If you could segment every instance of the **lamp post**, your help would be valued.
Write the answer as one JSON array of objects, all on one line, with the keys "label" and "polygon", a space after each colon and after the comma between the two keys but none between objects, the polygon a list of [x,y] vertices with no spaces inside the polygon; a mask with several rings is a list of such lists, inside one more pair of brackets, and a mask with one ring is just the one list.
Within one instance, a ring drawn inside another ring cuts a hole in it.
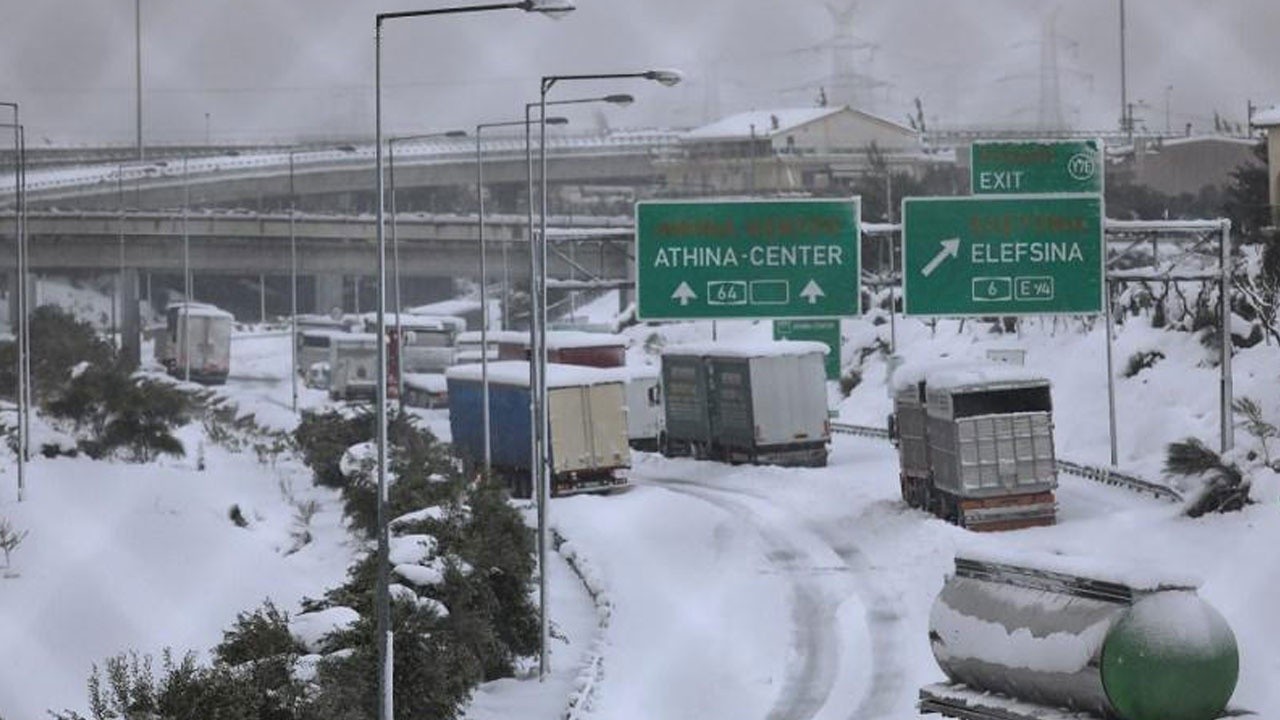
[{"label": "lamp post", "polygon": [[298,385],[297,346],[300,341],[297,324],[297,262],[295,221],[296,215],[295,156],[301,149],[291,149],[288,154],[289,182],[289,194],[290,200],[289,211],[290,273],[290,326],[291,330],[290,345],[291,403],[292,412],[298,414]]},{"label": "lamp post", "polygon": [[1133,123],[1132,112],[1127,99],[1126,34],[1126,17],[1125,0],[1118,0],[1119,4],[1120,77],[1121,89],[1121,129],[1130,143],[1132,142]]},{"label": "lamp post", "polygon": [[[394,152],[395,143],[440,138],[466,138],[466,131],[458,130],[390,137],[388,140],[388,172],[390,183],[392,264],[393,270],[394,320],[397,343],[404,344],[401,321],[401,302],[400,267],[398,248],[397,221],[397,209]],[[399,390],[398,399],[399,406],[403,409],[404,401],[403,368],[403,356],[397,364],[396,386]]]},{"label": "lamp post", "polygon": [[183,248],[184,284],[184,303],[183,307],[184,381],[190,382],[191,329],[189,321],[189,314],[190,306],[193,300],[193,280],[190,269],[188,216],[190,201],[190,190],[188,166],[188,156],[183,154],[183,191],[182,226]]},{"label": "lamp post", "polygon": [[[533,167],[531,147],[531,126],[535,121],[531,119],[532,108],[540,106],[536,101],[525,104],[525,140],[527,201],[527,225],[531,248],[533,241]],[[611,94],[606,96],[559,100],[545,102],[545,106],[596,103],[605,103],[622,106],[630,105],[635,100],[631,94]],[[503,244],[503,327],[508,330],[510,284],[509,269],[506,253],[506,245]],[[531,284],[534,269],[531,256]]]},{"label": "lamp post", "polygon": [[[538,414],[534,430],[541,438],[536,445],[539,455],[535,464],[535,486],[538,492],[538,557],[543,561],[546,556],[547,513],[550,494],[550,432],[547,408],[546,295],[547,164],[545,123],[540,123],[540,221],[535,253],[537,270],[531,279],[536,288],[532,293],[531,356],[531,380],[535,381],[536,389],[531,388]],[[683,80],[679,70],[654,70],[636,72],[542,76],[540,83],[539,118],[546,117],[547,94],[557,82],[568,81],[639,78],[656,81],[666,86],[673,86]],[[540,632],[539,675],[544,678],[549,669],[547,653],[548,620],[546,604],[546,562],[539,561],[540,606],[539,610]]]},{"label": "lamp post", "polygon": [[[294,413],[298,413],[298,377],[300,369],[297,365],[297,346],[299,341],[297,323],[297,295],[298,271],[295,222],[296,218],[295,156],[309,150],[300,147],[288,150],[289,187],[289,222],[290,264],[291,352],[291,408]],[[352,146],[340,146],[336,149],[346,151],[355,151]]]},{"label": "lamp post", "polygon": [[0,125],[13,130],[14,153],[15,243],[16,252],[15,265],[15,287],[11,289],[11,297],[16,297],[16,321],[15,334],[18,348],[16,368],[17,374],[17,425],[19,434],[17,454],[17,498],[19,502],[23,501],[25,492],[25,468],[28,452],[29,437],[30,379],[30,342],[27,312],[27,262],[25,242],[25,147],[24,128],[20,121],[20,108],[17,102],[0,102],[0,106],[9,107],[13,112],[13,122]]},{"label": "lamp post", "polygon": [[393,720],[393,666],[389,595],[388,554],[389,540],[385,514],[387,497],[386,461],[387,439],[387,382],[385,332],[385,282],[386,268],[384,214],[384,186],[382,152],[382,25],[390,20],[506,9],[518,9],[556,17],[574,10],[573,0],[517,0],[508,2],[375,14],[375,145],[376,229],[378,298],[376,310],[378,342],[378,379],[376,393],[377,452],[376,457],[378,494],[377,507],[378,545],[376,602],[379,668],[379,687],[378,716],[380,720]]},{"label": "lamp post", "polygon": [[[482,408],[484,477],[488,479],[491,474],[491,432],[489,414],[488,353],[489,302],[487,290],[487,248],[484,231],[484,190],[481,136],[484,129],[524,125],[527,132],[530,121],[527,116],[522,120],[485,123],[477,124],[475,129],[476,187],[478,207],[478,233],[480,260],[479,267],[480,279],[481,317]],[[545,118],[545,124],[563,125],[568,123],[568,119],[563,117]],[[506,243],[503,243],[504,283],[506,282]],[[506,321],[507,306],[504,299],[502,306],[504,326]],[[393,229],[394,225],[394,193],[393,189]],[[508,287],[504,284],[503,290],[505,295]]]}]

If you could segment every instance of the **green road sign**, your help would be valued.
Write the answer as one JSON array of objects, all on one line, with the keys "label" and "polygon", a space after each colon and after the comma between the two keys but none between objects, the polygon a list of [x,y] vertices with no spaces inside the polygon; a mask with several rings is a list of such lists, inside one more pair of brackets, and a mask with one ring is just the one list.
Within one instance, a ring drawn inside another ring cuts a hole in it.
[{"label": "green road sign", "polygon": [[1102,194],[1104,189],[1104,167],[1101,139],[1063,141],[978,141],[971,145],[970,164],[971,190],[974,195],[999,194],[1090,193]]},{"label": "green road sign", "polygon": [[827,380],[834,380],[840,377],[841,342],[840,321],[836,319],[805,319],[801,320],[774,320],[773,325],[773,340],[797,340],[822,342],[831,349],[825,357],[825,372]]},{"label": "green road sign", "polygon": [[1036,196],[982,196],[947,198],[908,198],[903,201],[903,289],[905,314],[921,316],[971,316],[1100,313],[1103,308],[1104,246],[1102,200],[1098,195],[1044,195]]},{"label": "green road sign", "polygon": [[854,316],[860,313],[860,203],[858,198],[840,200],[681,201],[641,202],[636,204],[636,276],[638,317],[645,320],[710,319],[797,317],[805,318]]}]

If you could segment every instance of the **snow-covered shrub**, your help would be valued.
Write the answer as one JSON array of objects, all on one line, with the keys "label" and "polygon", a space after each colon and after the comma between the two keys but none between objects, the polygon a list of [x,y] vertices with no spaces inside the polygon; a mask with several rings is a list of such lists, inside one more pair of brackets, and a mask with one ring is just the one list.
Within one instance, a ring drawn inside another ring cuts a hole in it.
[{"label": "snow-covered shrub", "polygon": [[78,448],[93,458],[105,457],[122,450],[126,458],[138,462],[147,462],[161,455],[184,456],[185,448],[172,434],[172,430],[186,422],[192,411],[191,401],[184,393],[169,384],[143,379],[135,380],[116,367],[94,366],[64,385],[62,391],[48,403],[46,408],[52,416],[71,422],[80,436]]},{"label": "snow-covered shrub", "polygon": [[14,529],[10,521],[6,518],[0,518],[0,551],[4,553],[5,567],[10,567],[12,552],[17,549],[28,535],[28,531],[18,531]]},{"label": "snow-covered shrub", "polygon": [[[71,376],[73,368],[84,363],[99,367],[108,367],[114,365],[116,357],[114,348],[105,340],[98,336],[92,325],[75,319],[72,315],[54,305],[43,305],[35,309],[30,316],[29,326],[31,345],[31,370],[36,400],[43,400],[63,386]],[[16,397],[16,344],[12,341],[0,343],[0,395],[9,398]]]},{"label": "snow-covered shrub", "polygon": [[1255,400],[1247,396],[1235,399],[1232,403],[1233,412],[1240,418],[1235,425],[1245,430],[1258,442],[1258,450],[1261,454],[1263,464],[1274,470],[1280,471],[1280,463],[1273,464],[1268,445],[1268,441],[1280,439],[1280,427],[1266,419],[1260,406]]},{"label": "snow-covered shrub", "polygon": [[1151,368],[1160,360],[1164,359],[1165,355],[1161,352],[1157,350],[1141,351],[1135,353],[1129,357],[1125,367],[1122,372],[1122,377],[1126,378],[1130,378],[1134,377],[1144,370]]},{"label": "snow-covered shrub", "polygon": [[1250,484],[1238,467],[1207,447],[1198,438],[1191,437],[1168,444],[1165,466],[1165,473],[1200,479],[1204,483],[1183,512],[1190,517],[1199,517],[1207,513],[1237,511],[1251,503],[1249,496]]}]

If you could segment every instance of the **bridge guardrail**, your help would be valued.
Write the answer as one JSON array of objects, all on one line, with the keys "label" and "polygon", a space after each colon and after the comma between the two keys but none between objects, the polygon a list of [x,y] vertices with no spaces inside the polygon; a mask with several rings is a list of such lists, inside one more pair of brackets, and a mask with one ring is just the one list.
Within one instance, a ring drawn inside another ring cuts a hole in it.
[{"label": "bridge guardrail", "polygon": [[[1176,503],[1184,501],[1183,495],[1173,488],[1146,480],[1137,476],[1114,468],[1092,466],[1058,458],[1055,462],[1058,472],[1073,475],[1109,485],[1144,494],[1149,494],[1154,498]],[[832,433],[889,440],[889,432],[884,428],[844,423],[831,423]]]}]

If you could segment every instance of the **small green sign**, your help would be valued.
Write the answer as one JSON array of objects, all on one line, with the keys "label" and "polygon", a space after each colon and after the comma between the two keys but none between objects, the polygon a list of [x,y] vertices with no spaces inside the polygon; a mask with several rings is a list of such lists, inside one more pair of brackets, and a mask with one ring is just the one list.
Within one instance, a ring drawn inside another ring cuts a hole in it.
[{"label": "small green sign", "polygon": [[903,280],[904,314],[920,316],[972,316],[1101,313],[1103,308],[1104,248],[1102,199],[1096,195],[982,196],[948,198],[908,198],[903,201]]},{"label": "small green sign", "polygon": [[638,316],[643,320],[793,318],[844,317],[860,314],[860,202],[858,198],[838,200],[815,199],[740,201],[681,201],[641,202],[636,205],[636,275]]},{"label": "small green sign", "polygon": [[971,145],[970,160],[971,192],[975,195],[1043,194],[1048,193],[1104,193],[1104,166],[1102,141],[1097,139],[1063,141],[976,141]]},{"label": "small green sign", "polygon": [[831,349],[825,357],[825,373],[828,380],[840,379],[841,346],[842,342],[839,319],[808,319],[804,320],[774,320],[773,325],[773,340],[797,340],[822,342]]}]

